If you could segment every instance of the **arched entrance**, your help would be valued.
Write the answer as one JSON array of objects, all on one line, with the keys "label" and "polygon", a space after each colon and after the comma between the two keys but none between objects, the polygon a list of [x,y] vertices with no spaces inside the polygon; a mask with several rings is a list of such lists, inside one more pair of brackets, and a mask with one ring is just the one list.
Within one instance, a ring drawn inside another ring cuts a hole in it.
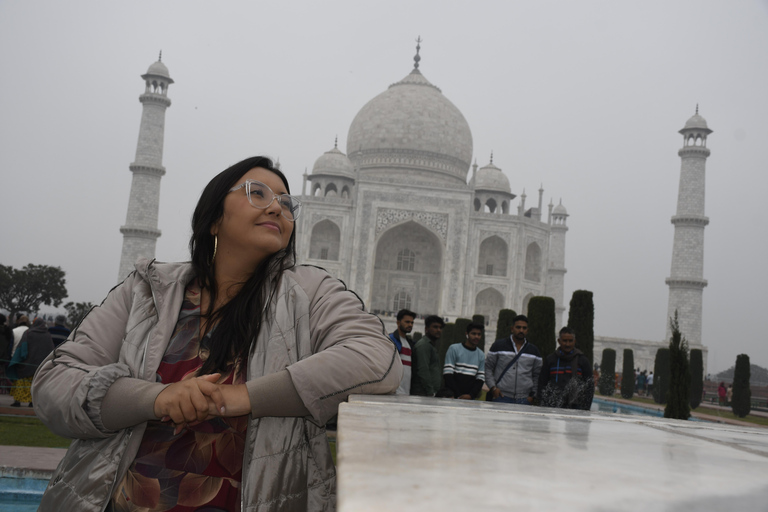
[{"label": "arched entrance", "polygon": [[404,298],[408,297],[410,309],[421,315],[442,314],[439,310],[442,278],[442,257],[443,249],[440,240],[429,230],[413,221],[410,221],[387,230],[379,239],[376,248],[371,297],[371,309],[375,312],[395,314],[404,302]]},{"label": "arched entrance", "polygon": [[475,302],[475,314],[484,315],[486,324],[497,321],[499,312],[504,306],[504,298],[500,292],[493,288],[486,288],[477,294]]}]

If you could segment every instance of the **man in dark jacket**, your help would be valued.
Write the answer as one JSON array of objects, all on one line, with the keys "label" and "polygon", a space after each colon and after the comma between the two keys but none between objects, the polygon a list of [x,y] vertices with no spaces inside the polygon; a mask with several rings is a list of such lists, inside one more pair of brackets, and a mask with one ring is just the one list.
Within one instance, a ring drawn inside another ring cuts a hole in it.
[{"label": "man in dark jacket", "polygon": [[439,340],[445,322],[438,316],[432,315],[425,318],[425,329],[426,333],[414,346],[412,353],[412,377],[410,395],[433,396],[440,390],[442,382],[442,374],[439,356],[434,344]]},{"label": "man in dark jacket", "polygon": [[528,318],[523,315],[519,315],[513,318],[512,336],[495,341],[491,347],[485,359],[485,381],[491,395],[492,401],[521,404],[532,404],[537,392],[537,385],[542,364],[540,350],[526,339],[528,328]]},{"label": "man in dark jacket", "polygon": [[66,317],[63,315],[57,315],[55,318],[55,325],[49,328],[48,330],[51,335],[55,347],[57,347],[65,341],[68,337],[71,331],[71,330],[66,327]]},{"label": "man in dark jacket", "polygon": [[544,361],[538,384],[538,391],[542,406],[561,408],[590,410],[594,392],[594,381],[592,377],[591,364],[585,355],[579,350],[575,348],[575,333],[570,327],[564,327],[560,330],[558,340],[559,346],[555,353],[551,355]]}]

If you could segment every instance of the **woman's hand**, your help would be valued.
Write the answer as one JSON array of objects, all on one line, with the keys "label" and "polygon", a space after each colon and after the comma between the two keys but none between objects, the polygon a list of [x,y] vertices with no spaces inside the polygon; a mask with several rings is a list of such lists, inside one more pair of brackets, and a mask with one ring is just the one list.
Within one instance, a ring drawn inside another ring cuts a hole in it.
[{"label": "woman's hand", "polygon": [[245,384],[237,384],[233,385],[223,384],[219,384],[218,388],[226,404],[225,408],[216,407],[216,404],[209,400],[208,405],[209,405],[208,414],[212,416],[232,417],[246,415],[250,413],[252,408],[247,388]]},{"label": "woman's hand", "polygon": [[186,424],[203,421],[212,415],[222,415],[226,408],[226,403],[224,395],[220,389],[224,387],[215,383],[222,376],[218,373],[184,380],[171,384],[162,391],[157,397],[154,404],[154,413],[156,417],[171,420],[176,426],[177,431],[183,429]]}]

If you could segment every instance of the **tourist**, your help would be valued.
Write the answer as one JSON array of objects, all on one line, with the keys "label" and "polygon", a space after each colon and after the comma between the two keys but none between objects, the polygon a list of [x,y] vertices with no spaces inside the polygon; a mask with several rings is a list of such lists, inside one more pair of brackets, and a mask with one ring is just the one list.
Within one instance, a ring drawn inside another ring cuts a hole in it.
[{"label": "tourist", "polygon": [[528,328],[528,318],[522,314],[513,318],[512,332],[511,336],[500,339],[493,343],[486,357],[485,366],[485,381],[492,401],[499,402],[522,404],[532,404],[536,395],[539,376],[542,365],[540,350],[526,339]]},{"label": "tourist", "polygon": [[0,314],[0,394],[9,394],[11,385],[10,381],[6,376],[6,368],[12,356],[14,338],[12,329],[6,324],[7,318],[4,314]]},{"label": "tourist", "polygon": [[40,367],[32,389],[38,416],[55,434],[76,439],[57,469],[42,499],[39,511],[78,510],[251,510],[335,510],[335,469],[323,426],[350,393],[394,393],[401,379],[401,360],[383,331],[379,319],[365,311],[359,297],[322,269],[294,265],[295,223],[300,203],[290,195],[286,177],[265,157],[252,157],[234,165],[213,178],[204,189],[193,214],[190,263],[160,263],[140,259],[133,272],[82,320],[73,338],[60,346]]},{"label": "tourist", "polygon": [[55,346],[58,346],[65,341],[68,337],[71,331],[65,325],[66,321],[66,317],[63,315],[57,315],[55,318],[55,325],[48,329],[52,337]]},{"label": "tourist", "polygon": [[727,392],[724,382],[719,383],[718,391],[719,405],[721,406],[725,406],[726,404]]},{"label": "tourist", "polygon": [[726,395],[726,403],[729,407],[730,406],[732,402],[733,392],[733,385],[729,384],[727,388]]},{"label": "tourist", "polygon": [[30,323],[29,319],[27,315],[22,315],[17,317],[16,324],[13,330],[14,340],[12,351],[12,355],[18,346],[24,333],[29,329]]},{"label": "tourist", "polygon": [[541,401],[540,405],[547,407],[590,410],[594,391],[594,383],[592,376],[591,364],[587,358],[579,349],[575,348],[576,342],[575,332],[570,327],[563,327],[558,334],[558,349],[544,360],[538,382],[538,394]]},{"label": "tourist", "polygon": [[484,325],[477,323],[469,323],[466,329],[466,339],[461,343],[452,344],[447,351],[443,368],[443,376],[445,383],[446,392],[440,394],[446,397],[469,400],[473,400],[477,398],[485,381],[484,371],[485,354],[478,347],[483,335]]},{"label": "tourist", "polygon": [[653,391],[654,377],[652,370],[647,377],[646,380],[646,396],[652,396]]},{"label": "tourist", "polygon": [[402,309],[397,313],[396,320],[397,329],[388,335],[395,345],[400,355],[403,371],[402,379],[398,388],[395,394],[402,395],[410,395],[412,354],[413,341],[409,334],[412,330],[416,314],[406,309]]},{"label": "tourist", "polygon": [[441,318],[432,314],[425,319],[425,335],[415,343],[412,355],[412,372],[411,395],[428,396],[434,396],[441,389],[442,381],[442,375],[440,361],[435,345],[442,333],[444,322]]},{"label": "tourist", "polygon": [[54,348],[53,341],[47,329],[45,320],[39,317],[34,320],[31,328],[27,329],[22,336],[21,340],[12,357],[7,369],[9,378],[14,381],[11,391],[14,401],[10,406],[18,407],[27,402],[29,407],[33,407],[33,401],[30,391],[34,376],[38,367]]}]

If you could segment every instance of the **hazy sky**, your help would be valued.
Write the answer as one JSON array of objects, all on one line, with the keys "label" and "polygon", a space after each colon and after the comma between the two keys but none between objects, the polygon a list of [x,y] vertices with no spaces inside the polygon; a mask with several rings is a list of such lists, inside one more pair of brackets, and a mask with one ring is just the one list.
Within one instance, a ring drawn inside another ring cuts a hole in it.
[{"label": "hazy sky", "polygon": [[714,132],[709,138],[705,246],[703,343],[709,347],[709,371],[726,370],[740,353],[748,353],[753,363],[768,366],[763,315],[768,309],[768,228],[765,196],[768,189],[768,1],[533,2],[361,1],[289,2],[112,2],[0,1],[0,171],[2,178],[0,263],[20,267],[28,263],[56,265],[66,270],[69,300],[100,302],[117,278],[127,204],[141,112],[138,96],[145,90],[141,76],[161,51],[174,82],[168,93],[173,103],[167,112],[164,162],[157,256],[160,260],[188,260],[189,217],[202,188],[215,173],[250,154],[278,156],[295,194],[301,191],[301,174],[338,139],[345,153],[348,127],[361,106],[411,71],[417,35],[423,38],[420,70],[462,111],[471,127],[478,164],[487,164],[490,153],[509,178],[514,194],[527,190],[529,207],[543,182],[545,203],[562,201],[569,211],[566,262],[566,303],[576,288],[594,291],[597,335],[662,341],[665,332],[671,252],[680,165],[681,129],[697,106]]}]

